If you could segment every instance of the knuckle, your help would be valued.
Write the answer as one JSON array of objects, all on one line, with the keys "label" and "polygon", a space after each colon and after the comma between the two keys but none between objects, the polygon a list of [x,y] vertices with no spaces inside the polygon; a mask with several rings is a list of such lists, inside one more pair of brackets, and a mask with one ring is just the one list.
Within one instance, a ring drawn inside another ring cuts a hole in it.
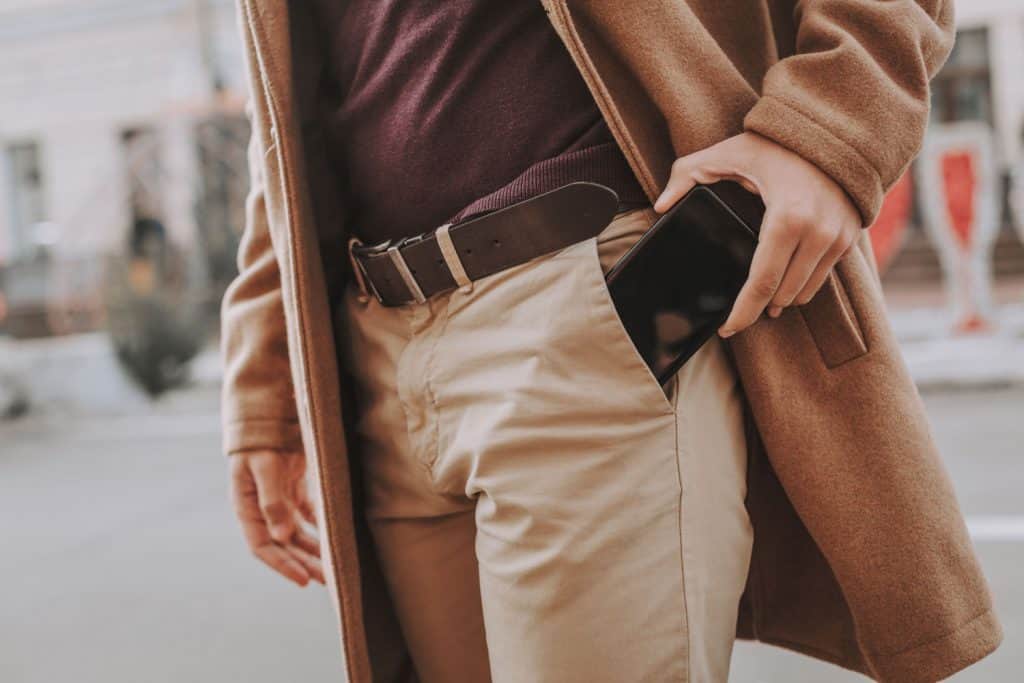
[{"label": "knuckle", "polygon": [[858,238],[858,233],[854,232],[852,233],[848,233],[842,236],[840,242],[841,246],[840,256],[847,254],[856,245]]},{"label": "knuckle", "polygon": [[814,245],[825,251],[841,246],[844,238],[840,229],[836,226],[824,223],[816,223],[810,230],[808,234]]},{"label": "knuckle", "polygon": [[848,252],[849,247],[843,238],[840,238],[832,244],[827,251],[825,257],[831,265],[832,265]]},{"label": "knuckle", "polygon": [[261,511],[266,519],[272,521],[278,521],[287,518],[288,506],[283,500],[274,500],[265,502],[261,506]]},{"label": "knuckle", "polygon": [[834,240],[833,249],[840,253],[844,253],[850,249],[857,242],[858,233],[840,227],[837,231]]},{"label": "knuckle", "polygon": [[685,156],[679,157],[671,164],[671,175],[682,175],[688,173],[692,165],[693,161],[691,156]]},{"label": "knuckle", "polygon": [[783,308],[787,307],[791,302],[793,298],[793,294],[790,292],[784,292],[780,289],[771,300],[770,304]]},{"label": "knuckle", "polygon": [[767,240],[784,238],[793,233],[792,225],[784,214],[779,213],[769,218],[767,215],[760,232],[760,243],[764,244]]},{"label": "knuckle", "polygon": [[814,282],[806,287],[803,291],[799,293],[795,300],[795,304],[802,306],[811,302],[821,288],[823,282]]},{"label": "knuckle", "polygon": [[751,292],[760,299],[766,299],[771,297],[776,293],[777,283],[773,278],[765,277],[751,281]]},{"label": "knuckle", "polygon": [[813,212],[802,206],[791,206],[785,212],[783,218],[784,227],[791,234],[802,234],[815,231],[819,227],[819,222]]}]

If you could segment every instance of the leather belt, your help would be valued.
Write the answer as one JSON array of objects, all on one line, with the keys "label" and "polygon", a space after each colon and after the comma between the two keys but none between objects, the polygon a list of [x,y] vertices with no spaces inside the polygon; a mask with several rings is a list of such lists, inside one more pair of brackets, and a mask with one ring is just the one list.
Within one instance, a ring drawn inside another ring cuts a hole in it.
[{"label": "leather belt", "polygon": [[[465,276],[474,281],[540,256],[554,252],[599,234],[615,215],[618,205],[618,195],[610,188],[593,182],[574,182],[475,218],[448,226],[448,234]],[[356,244],[351,248],[353,259],[360,269],[370,291],[384,306],[399,306],[415,302],[421,303],[431,296],[460,286],[445,256],[436,231],[371,246]]]}]

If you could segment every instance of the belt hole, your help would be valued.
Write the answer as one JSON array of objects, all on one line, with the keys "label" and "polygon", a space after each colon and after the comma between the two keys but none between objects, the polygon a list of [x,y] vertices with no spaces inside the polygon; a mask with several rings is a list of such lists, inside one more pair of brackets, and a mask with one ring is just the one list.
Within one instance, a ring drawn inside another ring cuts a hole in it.
[{"label": "belt hole", "polygon": [[495,247],[500,247],[501,245],[501,244],[500,240],[494,238],[493,243]]}]

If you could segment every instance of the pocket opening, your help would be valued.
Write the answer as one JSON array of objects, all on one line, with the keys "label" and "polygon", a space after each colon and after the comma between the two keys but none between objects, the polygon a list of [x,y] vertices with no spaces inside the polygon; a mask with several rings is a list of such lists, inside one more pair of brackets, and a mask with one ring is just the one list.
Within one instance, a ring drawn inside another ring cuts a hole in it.
[{"label": "pocket opening", "polygon": [[632,368],[633,374],[643,373],[642,381],[657,392],[661,406],[669,414],[675,414],[675,388],[677,381],[675,377],[663,388],[633,342],[616,308],[605,278],[605,272],[600,259],[598,237],[588,239],[588,254],[590,270],[597,273],[599,280],[599,301],[594,302],[593,315],[598,319],[597,324],[605,322],[604,318],[611,317],[609,323],[615,326],[617,341],[628,348],[628,357],[623,358],[623,362],[637,367]]}]

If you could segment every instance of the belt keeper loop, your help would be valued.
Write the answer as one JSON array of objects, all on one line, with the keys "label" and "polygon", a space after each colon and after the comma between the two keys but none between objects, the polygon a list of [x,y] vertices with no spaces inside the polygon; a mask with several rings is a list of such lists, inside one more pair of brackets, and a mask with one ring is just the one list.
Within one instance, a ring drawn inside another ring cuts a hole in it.
[{"label": "belt keeper loop", "polygon": [[405,260],[400,250],[400,245],[392,245],[387,248],[386,253],[391,260],[413,299],[417,304],[422,304],[426,302],[426,298],[415,277]]},{"label": "belt keeper loop", "polygon": [[455,281],[463,291],[467,292],[472,290],[472,281],[468,276],[466,272],[449,233],[451,223],[445,223],[436,230],[436,239],[442,255]]},{"label": "belt keeper loop", "polygon": [[365,304],[369,301],[371,297],[361,265],[358,263],[354,253],[354,247],[361,245],[362,241],[357,237],[352,236],[349,240],[347,249],[351,267],[359,292],[357,296],[359,303]]}]

